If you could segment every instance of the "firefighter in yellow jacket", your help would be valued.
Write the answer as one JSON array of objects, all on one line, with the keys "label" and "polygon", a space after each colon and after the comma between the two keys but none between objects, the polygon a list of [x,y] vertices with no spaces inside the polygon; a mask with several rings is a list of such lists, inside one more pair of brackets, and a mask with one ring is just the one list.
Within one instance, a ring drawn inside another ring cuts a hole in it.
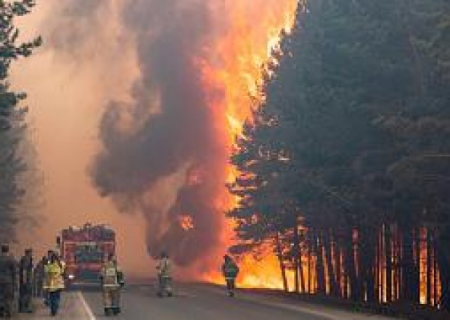
[{"label": "firefighter in yellow jacket", "polygon": [[61,294],[62,290],[65,288],[64,277],[65,267],[65,263],[60,259],[56,253],[52,252],[48,264],[44,266],[45,278],[45,283],[44,287],[48,292],[48,302],[50,309],[51,316],[56,316],[58,312],[60,304]]},{"label": "firefighter in yellow jacket", "polygon": [[112,314],[116,315],[121,312],[120,303],[120,291],[124,284],[124,279],[122,270],[119,267],[114,255],[110,254],[107,259],[102,268],[101,277],[103,291],[104,311],[106,316],[112,315]]}]

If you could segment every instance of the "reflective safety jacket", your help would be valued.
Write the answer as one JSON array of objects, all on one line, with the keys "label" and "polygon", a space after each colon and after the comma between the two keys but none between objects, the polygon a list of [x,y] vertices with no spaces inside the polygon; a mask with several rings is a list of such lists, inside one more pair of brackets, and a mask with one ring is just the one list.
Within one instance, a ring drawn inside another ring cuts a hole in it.
[{"label": "reflective safety jacket", "polygon": [[161,259],[157,267],[159,276],[163,277],[170,278],[170,274],[171,268],[170,260],[168,258],[165,258]]},{"label": "reflective safety jacket", "polygon": [[51,292],[59,290],[64,289],[65,285],[64,283],[64,279],[65,263],[61,261],[58,263],[57,261],[53,262],[49,262],[44,268],[45,274],[44,288]]},{"label": "reflective safety jacket", "polygon": [[108,261],[103,265],[101,273],[102,285],[103,287],[108,288],[117,288],[123,285],[124,280],[123,277],[123,273],[115,261]]}]

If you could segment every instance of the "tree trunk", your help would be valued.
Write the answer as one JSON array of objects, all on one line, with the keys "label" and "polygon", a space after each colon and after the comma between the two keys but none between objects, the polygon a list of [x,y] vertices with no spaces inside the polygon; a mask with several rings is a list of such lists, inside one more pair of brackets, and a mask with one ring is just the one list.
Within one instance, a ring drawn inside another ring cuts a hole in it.
[{"label": "tree trunk", "polygon": [[433,288],[434,306],[437,307],[438,303],[439,296],[438,289],[438,268],[437,253],[437,249],[436,232],[433,232],[433,281]]},{"label": "tree trunk", "polygon": [[450,311],[450,294],[449,290],[450,286],[450,258],[447,253],[450,246],[450,227],[446,226],[440,230],[437,235],[437,255],[438,265],[440,273],[441,285],[441,291],[440,304],[445,310]]},{"label": "tree trunk", "polygon": [[376,251],[376,232],[374,228],[370,227],[365,227],[361,233],[360,240],[361,272],[361,277],[365,290],[367,302],[371,303],[376,302],[375,287],[375,274],[374,270]]},{"label": "tree trunk", "polygon": [[311,283],[312,279],[311,268],[311,261],[312,255],[311,257],[312,247],[312,242],[311,235],[308,231],[308,267],[307,265],[308,271],[308,293],[311,294],[312,292],[312,288]]},{"label": "tree trunk", "polygon": [[299,266],[300,280],[301,292],[304,293],[306,292],[306,287],[303,269],[302,258],[302,248],[300,243],[299,250]]},{"label": "tree trunk", "polygon": [[294,260],[294,274],[295,278],[294,280],[295,292],[299,294],[299,248],[300,244],[299,237],[298,227],[299,226],[295,225],[293,235],[294,233],[293,242],[293,250],[292,252]]},{"label": "tree trunk", "polygon": [[402,299],[409,302],[415,302],[415,298],[417,289],[414,282],[416,271],[414,259],[413,248],[413,234],[411,226],[408,225],[403,228],[402,239],[402,280],[401,284],[402,292]]},{"label": "tree trunk", "polygon": [[313,245],[314,251],[316,255],[317,259],[316,260],[316,269],[317,285],[317,289],[319,293],[326,293],[325,278],[324,270],[323,257],[323,253],[322,240],[319,232],[318,234],[316,230],[314,230],[314,234],[313,239],[314,237]]},{"label": "tree trunk", "polygon": [[415,230],[415,258],[416,256],[415,263],[414,284],[414,301],[418,304],[420,304],[420,298],[421,294],[420,289],[420,283],[421,261],[421,229],[422,228],[418,227]]},{"label": "tree trunk", "polygon": [[401,253],[399,236],[398,227],[399,226],[395,225],[392,236],[393,240],[393,259],[395,264],[395,268],[393,269],[394,295],[394,300],[399,300],[401,295],[400,285],[401,271],[400,265]]},{"label": "tree trunk", "polygon": [[335,233],[333,233],[334,245],[334,253],[336,272],[336,280],[338,285],[339,291],[339,296],[341,297],[343,296],[342,283],[342,274],[341,259],[340,244],[337,238]]},{"label": "tree trunk", "polygon": [[344,248],[344,261],[346,276],[347,274],[350,290],[350,296],[352,301],[357,301],[362,299],[362,294],[359,288],[355,262],[356,258],[355,256],[355,252],[353,236],[354,231],[350,226],[343,241],[345,245]]},{"label": "tree trunk", "polygon": [[336,281],[336,277],[333,265],[332,250],[332,241],[330,235],[331,231],[328,229],[324,231],[324,246],[326,261],[327,271],[330,289],[330,293],[335,296],[339,296],[340,289]]},{"label": "tree trunk", "polygon": [[426,302],[428,305],[432,305],[432,271],[432,240],[431,233],[429,227],[426,231],[426,240],[427,244],[426,257]]},{"label": "tree trunk", "polygon": [[374,277],[375,281],[374,285],[376,298],[378,302],[382,302],[383,298],[384,291],[383,274],[383,265],[382,267],[383,261],[382,256],[384,248],[383,244],[384,238],[384,232],[383,226],[377,235],[376,250],[374,269]]},{"label": "tree trunk", "polygon": [[392,301],[392,252],[391,247],[392,249],[391,227],[388,223],[385,227],[385,248],[386,270],[386,300],[388,303]]},{"label": "tree trunk", "polygon": [[282,251],[281,241],[279,235],[278,231],[276,234],[276,240],[275,238],[276,244],[277,256],[281,273],[283,284],[283,288],[285,292],[288,292],[289,288],[288,287],[286,273],[285,264],[284,266]]}]

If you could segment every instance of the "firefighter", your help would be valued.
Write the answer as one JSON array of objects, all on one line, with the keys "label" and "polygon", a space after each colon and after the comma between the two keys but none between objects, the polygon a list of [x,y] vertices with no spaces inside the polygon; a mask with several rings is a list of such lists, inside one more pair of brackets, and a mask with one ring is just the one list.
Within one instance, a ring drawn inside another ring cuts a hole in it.
[{"label": "firefighter", "polygon": [[41,260],[37,263],[35,268],[34,269],[33,277],[34,283],[34,296],[40,298],[44,296],[43,291],[44,284],[45,272],[44,273],[45,266],[48,262],[47,256],[43,256]]},{"label": "firefighter", "polygon": [[50,308],[50,312],[51,316],[56,316],[58,312],[60,303],[61,293],[65,286],[64,281],[65,263],[58,257],[56,253],[52,252],[50,259],[47,265],[45,265],[44,270],[46,279],[45,280],[45,288],[48,293],[48,304]]},{"label": "firefighter", "polygon": [[47,253],[46,259],[46,263],[44,266],[43,287],[42,285],[43,291],[44,304],[47,306],[49,306],[49,299],[48,282],[49,280],[46,272],[45,271],[45,266],[48,265],[54,253],[54,251],[52,250],[48,250]]},{"label": "firefighter", "polygon": [[157,266],[158,274],[158,296],[163,297],[165,293],[166,293],[168,297],[172,297],[171,278],[171,263],[168,255],[166,252],[162,252],[160,256],[160,260]]},{"label": "firefighter", "polygon": [[235,293],[234,293],[236,288],[235,284],[236,276],[237,278],[239,272],[239,268],[237,265],[229,255],[225,255],[224,258],[224,262],[222,266],[222,272],[226,282],[229,297],[233,297]]},{"label": "firefighter", "polygon": [[2,313],[3,316],[8,318],[12,317],[14,309],[14,299],[17,281],[17,263],[14,258],[10,255],[9,250],[9,246],[5,244],[1,246],[0,259],[0,316]]},{"label": "firefighter", "polygon": [[102,267],[101,276],[101,280],[103,292],[104,311],[106,316],[112,315],[112,314],[116,315],[121,312],[120,303],[120,291],[124,284],[124,278],[123,273],[118,264],[115,258],[114,254],[109,254],[106,261]]},{"label": "firefighter", "polygon": [[33,278],[33,264],[32,249],[26,249],[24,256],[20,259],[19,288],[19,312],[26,313],[32,313],[32,300]]}]

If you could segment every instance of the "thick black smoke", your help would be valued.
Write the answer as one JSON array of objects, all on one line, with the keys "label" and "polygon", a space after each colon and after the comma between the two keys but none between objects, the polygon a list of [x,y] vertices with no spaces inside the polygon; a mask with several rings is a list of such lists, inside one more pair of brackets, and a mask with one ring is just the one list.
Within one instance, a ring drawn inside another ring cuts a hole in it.
[{"label": "thick black smoke", "polygon": [[[102,119],[100,133],[103,149],[96,161],[93,174],[96,185],[103,195],[113,198],[123,211],[141,211],[147,220],[147,241],[149,254],[155,256],[166,249],[179,265],[187,266],[210,254],[218,244],[222,220],[216,201],[223,190],[224,173],[223,169],[226,159],[225,149],[213,111],[207,103],[203,89],[199,61],[209,59],[207,50],[213,35],[209,0],[137,0],[124,2],[123,11],[124,23],[135,40],[141,77],[134,85],[133,102],[128,104],[116,102],[109,104]],[[169,185],[170,193],[175,194],[175,198],[168,208],[163,206],[165,194],[159,187],[165,180]],[[179,220],[185,216],[192,217],[194,228],[184,231]]]}]

